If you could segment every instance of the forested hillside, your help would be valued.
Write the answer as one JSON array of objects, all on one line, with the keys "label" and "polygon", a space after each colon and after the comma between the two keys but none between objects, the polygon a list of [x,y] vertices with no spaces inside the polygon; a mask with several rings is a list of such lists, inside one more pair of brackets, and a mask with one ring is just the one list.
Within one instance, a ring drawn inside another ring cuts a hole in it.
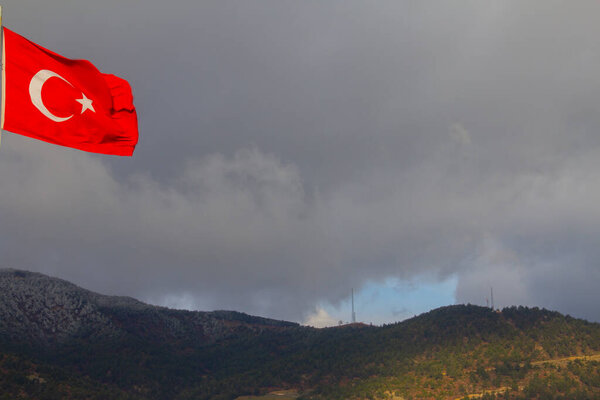
[{"label": "forested hillside", "polygon": [[464,305],[443,307],[399,323],[378,327],[357,324],[325,329],[318,329],[231,312],[201,313],[155,307],[127,298],[113,298],[92,293],[60,280],[22,271],[7,270],[0,272],[0,399],[30,398],[35,399],[233,399],[242,395],[256,395],[278,389],[295,389],[303,399],[373,399],[377,398],[414,399],[453,399],[476,395],[513,399],[600,399],[600,325],[545,310],[520,307],[494,311],[483,307]]}]

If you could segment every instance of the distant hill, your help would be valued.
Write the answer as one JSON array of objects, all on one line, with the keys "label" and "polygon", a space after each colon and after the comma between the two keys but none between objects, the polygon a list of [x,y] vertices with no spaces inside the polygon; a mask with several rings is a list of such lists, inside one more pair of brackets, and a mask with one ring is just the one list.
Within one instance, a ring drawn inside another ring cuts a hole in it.
[{"label": "distant hill", "polygon": [[241,330],[259,331],[263,329],[299,326],[294,323],[263,318],[232,311],[194,312],[171,309],[149,305],[129,297],[106,296],[89,291],[63,280],[36,273],[3,268],[0,272],[0,339],[8,343],[26,342],[41,345],[56,345],[80,338],[91,340],[120,339],[131,335],[153,341],[193,340],[198,343],[210,343]]},{"label": "distant hill", "polygon": [[482,307],[467,305],[443,307],[402,322],[381,327],[358,325],[321,329],[316,329],[231,311],[195,312],[152,306],[128,297],[106,296],[88,291],[68,282],[36,273],[9,269],[0,271],[0,400],[21,398],[42,399],[232,399],[242,395],[255,395],[279,389],[295,389],[303,399],[454,399],[467,397],[521,399],[600,399],[600,325],[545,310],[516,307],[495,311]]}]

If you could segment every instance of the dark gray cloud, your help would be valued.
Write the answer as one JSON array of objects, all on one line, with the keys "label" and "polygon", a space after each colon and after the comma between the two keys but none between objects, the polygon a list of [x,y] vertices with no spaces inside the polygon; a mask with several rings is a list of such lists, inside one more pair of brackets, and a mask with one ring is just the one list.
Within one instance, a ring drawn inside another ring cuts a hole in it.
[{"label": "dark gray cloud", "polygon": [[140,120],[141,141],[132,160],[92,155],[5,134],[0,155],[0,251],[2,264],[52,273],[99,291],[132,295],[152,302],[201,308],[229,308],[298,320],[322,301],[337,302],[362,283],[392,277],[409,278],[422,273],[458,276],[457,300],[481,303],[491,284],[496,288],[498,305],[523,304],[546,306],[600,321],[593,282],[599,272],[600,120],[596,108],[600,102],[600,45],[596,20],[600,7],[597,2],[470,2],[453,3],[257,0],[189,2],[125,1],[4,1],[6,26],[68,57],[91,59],[101,70],[122,76],[132,83]]}]

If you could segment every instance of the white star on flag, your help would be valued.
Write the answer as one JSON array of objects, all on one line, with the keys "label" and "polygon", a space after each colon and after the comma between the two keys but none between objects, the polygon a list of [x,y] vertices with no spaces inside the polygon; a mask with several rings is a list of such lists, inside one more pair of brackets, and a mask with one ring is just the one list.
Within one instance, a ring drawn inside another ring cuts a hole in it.
[{"label": "white star on flag", "polygon": [[82,93],[83,98],[81,99],[76,99],[76,101],[80,103],[82,106],[81,114],[82,114],[87,110],[89,109],[90,110],[93,112],[95,112],[95,110],[92,104],[93,101],[86,97],[84,93]]}]

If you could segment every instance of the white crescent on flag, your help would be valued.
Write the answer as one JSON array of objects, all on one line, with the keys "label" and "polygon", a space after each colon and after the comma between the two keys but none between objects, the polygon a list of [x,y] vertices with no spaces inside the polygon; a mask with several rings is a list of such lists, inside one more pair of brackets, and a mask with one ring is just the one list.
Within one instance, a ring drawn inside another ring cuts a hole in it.
[{"label": "white crescent on flag", "polygon": [[63,122],[68,120],[73,117],[73,114],[64,118],[53,115],[45,106],[42,99],[42,89],[47,80],[53,77],[57,77],[72,86],[74,86],[64,78],[52,71],[48,70],[41,70],[35,74],[31,80],[29,87],[29,91],[32,103],[42,114],[51,120],[57,122]]}]

